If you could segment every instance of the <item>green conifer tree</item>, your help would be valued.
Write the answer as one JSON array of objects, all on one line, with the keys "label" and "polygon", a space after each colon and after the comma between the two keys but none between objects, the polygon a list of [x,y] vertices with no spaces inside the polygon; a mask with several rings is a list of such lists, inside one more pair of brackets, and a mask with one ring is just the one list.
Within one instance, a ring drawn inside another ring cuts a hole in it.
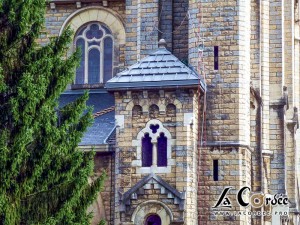
[{"label": "green conifer tree", "polygon": [[67,58],[66,53],[73,33],[67,29],[60,37],[51,39],[50,43],[45,46],[38,45],[37,40],[43,27],[46,4],[44,0],[0,0],[0,224],[8,225],[23,224],[78,224],[82,225],[88,224],[91,216],[87,212],[88,207],[94,200],[103,183],[104,174],[90,185],[87,178],[92,175],[93,167],[93,154],[80,152],[77,147],[85,130],[92,122],[91,109],[86,108],[87,93],[76,101],[58,110],[58,98],[72,80],[79,61],[78,52]]}]

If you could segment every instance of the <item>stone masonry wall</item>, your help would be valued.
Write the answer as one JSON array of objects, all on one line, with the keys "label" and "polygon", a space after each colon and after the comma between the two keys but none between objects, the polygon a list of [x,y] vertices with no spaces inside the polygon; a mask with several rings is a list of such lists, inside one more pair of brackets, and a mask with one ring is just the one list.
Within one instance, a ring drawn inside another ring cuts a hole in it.
[{"label": "stone masonry wall", "polygon": [[157,44],[160,38],[164,38],[167,43],[167,49],[173,53],[178,58],[186,63],[188,62],[188,20],[189,20],[187,11],[188,9],[188,0],[175,0],[172,2],[165,0],[158,0],[149,2],[145,0],[126,0],[126,7],[126,65],[129,66],[146,56],[157,48]]},{"label": "stone masonry wall", "polygon": [[177,9],[174,7],[173,6],[173,1],[161,0],[159,0],[158,17],[158,40],[162,39],[162,38],[166,40],[167,45],[167,49],[172,52],[173,40],[173,36],[172,32],[174,28],[173,27],[173,10]]},{"label": "stone masonry wall", "polygon": [[[215,147],[201,147],[201,153],[202,161],[199,169],[201,176],[199,183],[200,184],[199,189],[198,203],[200,208],[199,210],[200,216],[198,224],[204,225],[221,224],[231,225],[236,224],[249,224],[252,219],[248,216],[236,216],[236,217],[225,215],[215,215],[214,212],[221,211],[238,211],[247,213],[251,209],[242,207],[237,204],[236,197],[237,192],[242,187],[251,185],[251,153],[249,149],[245,148],[237,148],[231,147],[217,146]],[[221,194],[226,187],[232,187],[227,196],[232,204],[232,208],[225,208],[213,209],[219,199]],[[214,182],[213,176],[213,160],[218,160],[219,168],[219,180]]]},{"label": "stone masonry wall", "polygon": [[[82,3],[81,8],[76,8],[76,4],[57,4],[55,9],[51,9],[48,5],[45,17],[45,28],[38,42],[42,45],[44,45],[50,41],[48,40],[52,37],[58,36],[61,29],[64,23],[69,16],[79,10],[86,7],[93,7],[102,6],[102,2],[97,3]],[[119,45],[117,38],[115,36],[114,42],[114,46],[118,46],[114,50],[114,76],[118,72],[122,71],[125,67],[124,68],[125,60],[125,48],[123,45]],[[108,3],[108,8],[112,10],[116,14],[120,16],[121,18],[125,19],[125,6],[124,2],[120,1],[114,1]],[[76,31],[73,32],[76,33]],[[92,22],[94,21],[89,21]]]},{"label": "stone masonry wall", "polygon": [[[95,173],[99,175],[100,174],[105,171],[106,171],[107,175],[107,177],[104,184],[103,189],[99,195],[101,195],[101,198],[97,198],[102,200],[102,202],[98,202],[98,204],[95,208],[101,216],[94,215],[93,222],[92,224],[98,224],[101,219],[105,219],[107,221],[107,225],[113,225],[114,223],[113,217],[114,213],[114,182],[115,178],[114,171],[114,155],[111,151],[110,153],[97,153],[94,158],[95,167],[94,169]],[[100,217],[103,216],[102,218]]]},{"label": "stone masonry wall", "polygon": [[172,31],[173,39],[173,44],[172,53],[179,59],[186,63],[188,62],[188,53],[189,49],[188,42],[189,41],[188,32],[189,17],[187,13],[188,9],[188,0],[173,0],[173,27]]},{"label": "stone masonry wall", "polygon": [[[174,221],[179,221],[184,219],[187,221],[195,221],[196,217],[195,203],[195,196],[190,192],[196,189],[197,182],[195,177],[196,167],[196,162],[194,157],[194,148],[195,144],[192,139],[187,140],[187,136],[195,136],[191,132],[191,124],[193,116],[193,97],[195,93],[181,90],[173,91],[161,91],[151,91],[121,92],[115,93],[116,103],[116,116],[120,121],[124,121],[117,134],[117,156],[118,160],[116,163],[116,190],[123,194],[145,176],[149,174],[139,173],[139,167],[133,166],[132,162],[137,159],[137,150],[132,141],[136,139],[139,132],[153,116],[151,112],[149,115],[149,105],[156,104],[159,108],[159,112],[155,114],[155,118],[161,121],[164,127],[170,131],[173,140],[175,139],[171,154],[172,158],[175,162],[174,166],[171,166],[171,173],[166,173],[156,172],[159,176],[180,192],[188,192],[186,199],[185,210],[186,214],[184,216],[183,211],[179,211],[172,206],[172,202],[164,200],[165,196],[157,194],[157,191],[152,189],[147,192],[148,196],[142,195],[138,196],[137,201],[133,201],[131,210],[135,209],[137,204],[141,203],[144,198],[162,201],[174,210]],[[118,195],[116,198],[116,223],[130,221],[130,214],[119,213],[120,208]],[[140,117],[132,117],[132,109],[134,105],[140,105],[143,109]],[[169,116],[165,106],[170,103],[176,105],[176,116]]]},{"label": "stone masonry wall", "polygon": [[[237,1],[215,2],[211,2],[203,1],[201,4],[203,9],[202,13],[203,19],[202,23],[204,39],[204,62],[206,69],[208,89],[207,96],[207,142],[218,142],[222,141],[231,142],[237,142],[249,145],[249,132],[250,122],[249,118],[250,80],[250,70],[249,66],[250,56],[250,21],[250,12],[238,11],[241,9],[245,10],[251,7],[244,4],[249,1],[243,1],[237,5]],[[219,46],[219,70],[214,70],[214,46]]]}]

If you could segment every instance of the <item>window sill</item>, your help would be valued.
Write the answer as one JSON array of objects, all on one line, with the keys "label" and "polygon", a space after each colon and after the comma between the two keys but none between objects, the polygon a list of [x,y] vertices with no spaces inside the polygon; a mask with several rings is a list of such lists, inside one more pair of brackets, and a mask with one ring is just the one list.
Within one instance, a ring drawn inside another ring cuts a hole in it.
[{"label": "window sill", "polygon": [[149,174],[154,173],[154,174],[159,173],[171,173],[171,166],[161,167],[159,167],[155,165],[154,165],[150,167],[141,167],[136,169],[137,174],[138,173],[145,174],[145,173]]}]

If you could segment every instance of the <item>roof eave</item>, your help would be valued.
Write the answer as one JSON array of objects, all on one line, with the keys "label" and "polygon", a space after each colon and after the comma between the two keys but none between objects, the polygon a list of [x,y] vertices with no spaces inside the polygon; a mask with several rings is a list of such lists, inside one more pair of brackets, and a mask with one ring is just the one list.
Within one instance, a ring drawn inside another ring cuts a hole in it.
[{"label": "roof eave", "polygon": [[[187,80],[184,81],[180,81],[174,82],[174,81],[154,82],[137,82],[131,83],[133,82],[119,82],[113,83],[111,82],[106,84],[105,88],[109,91],[111,92],[115,91],[128,90],[139,90],[158,89],[167,89],[188,88],[198,88],[200,84],[200,88],[202,92],[206,92],[206,84],[201,80],[197,80],[195,83],[194,79],[192,82],[187,82]],[[167,84],[165,83],[168,82]]]}]

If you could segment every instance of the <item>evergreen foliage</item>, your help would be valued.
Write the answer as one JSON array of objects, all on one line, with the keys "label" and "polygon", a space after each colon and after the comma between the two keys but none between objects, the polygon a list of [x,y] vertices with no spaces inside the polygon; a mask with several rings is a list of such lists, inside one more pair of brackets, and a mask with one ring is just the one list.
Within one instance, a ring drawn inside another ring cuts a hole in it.
[{"label": "evergreen foliage", "polygon": [[87,207],[92,203],[103,184],[104,174],[90,185],[87,178],[93,174],[93,154],[77,150],[77,146],[85,130],[92,122],[91,110],[86,107],[87,94],[58,111],[58,98],[72,80],[79,61],[78,52],[67,58],[66,53],[73,33],[67,29],[60,37],[51,39],[50,43],[45,46],[41,46],[36,43],[44,24],[45,0],[0,0],[0,224],[6,225],[23,224],[78,224],[82,225],[88,224],[91,216],[87,212]]}]

